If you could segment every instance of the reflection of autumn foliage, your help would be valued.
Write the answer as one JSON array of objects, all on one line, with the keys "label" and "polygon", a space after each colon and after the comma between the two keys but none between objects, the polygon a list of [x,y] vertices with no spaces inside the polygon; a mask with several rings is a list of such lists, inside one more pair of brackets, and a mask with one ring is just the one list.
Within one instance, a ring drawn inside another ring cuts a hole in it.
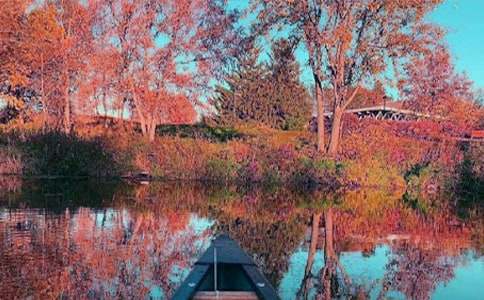
[{"label": "reflection of autumn foliage", "polygon": [[428,250],[419,248],[414,245],[405,243],[393,250],[393,257],[387,267],[387,274],[385,275],[382,292],[382,296],[389,290],[396,290],[401,292],[409,299],[429,299],[438,284],[447,282],[453,278],[454,274],[453,270],[456,264],[454,259],[444,257],[437,249]]},{"label": "reflection of autumn foliage", "polygon": [[0,193],[7,192],[13,192],[17,191],[21,188],[22,184],[22,180],[20,177],[14,176],[4,176],[0,175]]},{"label": "reflection of autumn foliage", "polygon": [[[303,278],[297,294],[298,299],[308,299],[311,289],[315,289],[317,299],[350,298],[356,295],[364,296],[364,291],[357,286],[353,286],[352,282],[339,258],[340,251],[336,248],[338,247],[336,227],[334,222],[336,221],[335,217],[337,212],[334,208],[330,207],[322,211],[314,212],[311,217],[311,228],[310,241],[307,260]],[[324,267],[316,274],[312,274],[313,266],[315,259],[315,255],[318,247],[321,247],[324,255]],[[324,234],[321,238],[319,234],[321,222],[324,227]]]},{"label": "reflection of autumn foliage", "polygon": [[[365,297],[377,285],[382,288],[382,298],[390,291],[400,291],[410,298],[427,298],[439,283],[449,281],[464,252],[473,247],[471,236],[475,232],[456,218],[452,211],[443,206],[424,215],[400,201],[400,195],[372,189],[348,192],[335,195],[321,191],[302,196],[286,190],[265,191],[254,189],[242,192],[234,187],[220,189],[195,185],[169,182],[135,186],[97,195],[103,199],[96,202],[84,202],[83,208],[72,208],[83,203],[66,196],[73,206],[57,210],[57,215],[45,209],[25,209],[25,207],[44,207],[38,200],[26,199],[11,206],[21,208],[0,210],[0,285],[3,295],[10,296],[42,298],[138,298],[146,296],[157,288],[167,297],[172,293],[200,253],[213,230],[195,229],[196,216],[213,218],[215,232],[228,232],[254,259],[276,287],[289,267],[289,259],[294,252],[309,249],[299,296],[317,294],[322,297]],[[354,279],[341,258],[344,253],[360,252],[365,256],[371,256],[378,245],[385,245],[391,251],[385,275],[382,281],[360,286],[361,281]],[[326,262],[319,271],[312,266],[320,265],[318,251],[323,253]],[[204,219],[205,226],[211,226],[210,219]],[[35,189],[33,194],[38,194],[41,189]]]},{"label": "reflection of autumn foliage", "polygon": [[454,216],[445,212],[440,212],[427,219],[417,216],[407,216],[407,228],[408,238],[400,241],[396,240],[391,244],[392,254],[390,261],[387,266],[387,272],[383,280],[382,297],[387,291],[394,290],[402,292],[407,297],[411,299],[429,299],[438,284],[450,281],[454,275],[454,269],[460,261],[460,257],[465,250],[471,248],[471,230],[458,222]]},{"label": "reflection of autumn foliage", "polygon": [[0,175],[13,174],[22,174],[22,161],[20,156],[19,153],[16,153],[15,149],[11,149],[7,147],[0,146]]},{"label": "reflection of autumn foliage", "polygon": [[273,284],[277,284],[288,267],[288,259],[299,243],[304,233],[304,224],[301,219],[297,217],[295,208],[291,203],[295,195],[286,192],[266,193],[253,192],[239,199],[235,199],[218,208],[216,213],[218,230],[227,233],[239,243],[243,249],[255,256],[256,261]]},{"label": "reflection of autumn foliage", "polygon": [[68,210],[61,216],[47,216],[43,220],[36,218],[35,212],[31,214],[20,213],[7,216],[1,219],[2,249],[2,281],[6,287],[3,291],[4,295],[31,296],[43,298],[74,297],[115,298],[137,298],[148,293],[154,287],[159,287],[164,295],[170,295],[178,283],[172,279],[179,276],[179,271],[189,267],[199,251],[195,242],[204,239],[204,234],[199,235],[187,226],[187,218],[182,218],[177,221],[185,220],[185,225],[170,226],[169,222],[174,219],[150,212],[138,212],[130,210],[106,210],[98,212],[82,207],[76,214],[71,215]]},{"label": "reflection of autumn foliage", "polygon": [[[393,290],[401,291],[408,297],[414,299],[426,299],[431,295],[438,284],[449,281],[453,276],[453,271],[465,249],[471,248],[471,232],[449,211],[444,209],[427,216],[419,215],[415,210],[403,206],[397,197],[393,199],[384,193],[369,191],[351,192],[345,195],[341,204],[332,208],[310,209],[307,213],[312,226],[308,248],[308,256],[304,276],[297,296],[306,300],[312,289],[323,298],[340,297],[360,297],[369,293],[363,287],[352,283],[339,259],[341,253],[359,251],[366,255],[370,255],[378,244],[387,244],[392,252],[385,277],[382,282],[381,297],[385,297],[386,292]],[[323,251],[325,262],[323,268],[317,273],[312,272],[315,254],[318,249]]]},{"label": "reflection of autumn foliage", "polygon": [[[367,241],[372,241],[375,245],[378,243],[391,241],[392,239],[386,240],[386,236],[399,236],[406,240],[410,240],[421,247],[438,249],[443,254],[452,256],[459,255],[462,249],[469,248],[471,241],[471,230],[458,220],[458,218],[445,208],[427,215],[421,215],[411,208],[405,207],[399,202],[393,202],[393,204],[382,205],[380,209],[373,208],[369,209],[363,203],[358,207],[354,202],[343,205],[340,209],[336,211],[335,231],[341,244],[335,247],[340,250],[345,250],[347,246],[353,243],[361,243]],[[351,192],[348,199],[352,199]],[[372,193],[367,193],[367,195],[372,195]],[[369,202],[373,201],[370,197]]]},{"label": "reflection of autumn foliage", "polygon": [[[2,269],[0,273],[3,291],[4,295],[13,295],[24,298],[36,291],[38,296],[42,295],[47,298],[55,297],[67,288],[68,283],[65,279],[68,273],[68,263],[66,256],[69,245],[66,241],[63,229],[68,227],[64,217],[56,221],[49,218],[44,218],[33,221],[37,213],[26,214],[13,211],[2,216],[0,224],[1,228],[0,234],[2,240],[0,253],[2,261],[0,265]],[[39,229],[46,226],[51,227],[48,232]]]},{"label": "reflection of autumn foliage", "polygon": [[210,203],[207,200],[211,193],[216,193],[217,189],[212,189],[201,184],[181,182],[161,182],[153,182],[148,185],[138,185],[133,187],[125,197],[137,208],[141,210],[147,210],[152,211],[158,214],[167,216],[171,213],[181,215],[187,215],[189,212],[194,213],[199,213],[202,215],[207,215]]}]

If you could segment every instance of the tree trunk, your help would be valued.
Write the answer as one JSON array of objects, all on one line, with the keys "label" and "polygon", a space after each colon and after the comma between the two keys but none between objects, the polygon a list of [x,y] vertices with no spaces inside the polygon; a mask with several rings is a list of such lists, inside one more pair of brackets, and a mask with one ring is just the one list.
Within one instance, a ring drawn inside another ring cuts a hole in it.
[{"label": "tree trunk", "polygon": [[330,141],[328,150],[328,154],[332,156],[336,155],[338,151],[340,137],[341,125],[342,118],[344,110],[340,106],[336,106],[333,113],[333,117],[331,131]]},{"label": "tree trunk", "polygon": [[66,134],[70,134],[71,128],[71,121],[70,117],[71,113],[69,95],[69,83],[68,76],[66,73],[65,76],[64,97],[64,131]]},{"label": "tree trunk", "polygon": [[314,260],[314,257],[316,253],[318,240],[319,230],[319,226],[321,215],[321,213],[314,213],[312,217],[311,239],[307,262],[305,270],[305,274],[306,276],[310,274]]},{"label": "tree trunk", "polygon": [[321,217],[321,213],[316,213],[312,215],[312,220],[311,237],[310,244],[308,252],[308,256],[306,264],[305,269],[303,280],[297,296],[298,299],[307,299],[308,292],[310,288],[310,284],[311,272],[314,262],[314,260],[317,249],[319,233],[319,226]]},{"label": "tree trunk", "polygon": [[67,46],[67,41],[69,40],[71,32],[70,33],[71,24],[71,20],[69,20],[66,28],[62,27],[66,30],[63,39],[64,44],[63,53],[63,62],[64,88],[64,130],[66,134],[70,134],[71,128],[71,111],[69,95],[69,49]]},{"label": "tree trunk", "polygon": [[149,142],[153,142],[155,140],[156,132],[156,122],[155,118],[151,118],[151,120],[148,129],[148,134]]},{"label": "tree trunk", "polygon": [[324,298],[328,300],[332,298],[332,280],[335,275],[336,277],[336,254],[334,249],[333,222],[333,211],[330,207],[326,212],[324,217],[325,229],[325,239],[324,254],[325,264],[324,271],[322,278],[323,282],[322,282],[324,293]]},{"label": "tree trunk", "polygon": [[335,257],[334,245],[333,226],[333,210],[334,209],[330,208],[326,211],[325,217],[324,215],[325,229],[325,259],[329,260],[331,258]]},{"label": "tree trunk", "polygon": [[45,95],[44,73],[44,62],[43,55],[41,52],[40,56],[41,62],[41,95],[42,115],[42,131],[45,132],[47,127],[47,105]]},{"label": "tree trunk", "polygon": [[148,134],[148,123],[140,108],[140,104],[138,101],[137,96],[135,90],[133,86],[131,86],[133,101],[134,101],[135,109],[138,115],[139,121],[143,136],[147,136]]},{"label": "tree trunk", "polygon": [[139,121],[143,137],[144,136],[148,135],[147,134],[147,126],[145,120],[144,122],[144,118],[140,118],[140,120]]},{"label": "tree trunk", "polygon": [[322,91],[320,87],[316,83],[315,88],[315,95],[317,106],[317,148],[320,153],[324,153],[325,151],[325,134],[324,113],[324,105]]}]

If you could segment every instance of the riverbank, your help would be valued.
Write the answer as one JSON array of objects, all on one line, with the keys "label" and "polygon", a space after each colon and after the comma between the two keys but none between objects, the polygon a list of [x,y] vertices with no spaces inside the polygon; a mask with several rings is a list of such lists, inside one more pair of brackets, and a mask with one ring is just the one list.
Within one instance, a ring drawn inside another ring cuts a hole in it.
[{"label": "riverbank", "polygon": [[[482,193],[483,163],[483,144],[463,145],[452,140],[448,129],[445,125],[429,127],[425,122],[400,123],[367,121],[352,122],[348,119],[342,136],[343,146],[338,157],[328,157],[318,153],[315,147],[315,135],[308,131],[284,131],[249,125],[233,128],[215,128],[204,125],[186,126],[163,126],[158,128],[158,135],[153,143],[148,142],[134,128],[90,128],[69,136],[58,132],[24,131],[3,131],[0,135],[0,173],[32,177],[99,177],[136,179],[139,174],[157,180],[184,180],[209,182],[213,184],[233,184],[241,186],[261,185],[266,186],[287,186],[297,189],[321,188],[334,190],[343,187],[376,187],[387,191],[407,192],[409,201],[417,202],[419,198],[460,190],[470,195],[465,196],[477,200]],[[461,184],[472,181],[470,190]]]}]

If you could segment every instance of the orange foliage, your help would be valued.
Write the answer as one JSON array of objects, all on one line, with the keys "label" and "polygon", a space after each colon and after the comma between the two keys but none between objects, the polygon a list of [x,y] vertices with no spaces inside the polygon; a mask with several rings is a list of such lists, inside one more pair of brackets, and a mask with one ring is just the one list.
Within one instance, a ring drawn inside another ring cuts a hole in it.
[{"label": "orange foliage", "polygon": [[178,95],[173,97],[172,102],[167,109],[166,117],[163,123],[174,124],[194,124],[197,119],[197,114],[192,103],[190,103],[187,97],[183,95]]},{"label": "orange foliage", "polygon": [[187,268],[201,251],[196,245],[198,241],[204,241],[205,237],[204,233],[195,233],[184,218],[184,225],[180,220],[176,229],[170,228],[170,220],[161,215],[156,216],[149,212],[142,213],[131,211],[96,212],[86,208],[81,208],[73,216],[67,209],[62,216],[50,216],[42,221],[27,213],[15,213],[0,222],[0,239],[4,241],[6,229],[10,226],[24,233],[15,235],[15,244],[2,246],[2,251],[6,249],[5,255],[1,257],[0,275],[3,285],[3,295],[40,298],[77,297],[85,298],[94,295],[100,298],[137,298],[150,292],[150,286],[145,284],[147,280],[152,280],[154,284],[159,286],[165,295],[173,294],[174,286],[168,279],[177,268]]},{"label": "orange foliage", "polygon": [[407,67],[408,78],[402,82],[403,94],[405,107],[423,113],[433,115],[440,121],[444,120],[449,121],[466,130],[470,130],[472,127],[476,126],[479,119],[479,107],[473,103],[472,82],[464,75],[458,74],[452,64],[450,54],[447,49],[442,46],[438,47],[426,55],[414,58]]},{"label": "orange foliage", "polygon": [[226,54],[237,51],[237,34],[231,29],[235,20],[230,13],[226,12],[222,3],[202,0],[132,1],[123,0],[103,1],[54,0],[42,2],[14,0],[4,4],[0,15],[1,39],[0,62],[3,66],[0,75],[1,91],[28,103],[29,114],[42,114],[43,126],[64,130],[68,134],[73,127],[73,115],[78,113],[108,115],[134,119],[140,123],[143,134],[154,140],[156,124],[169,122],[177,124],[195,122],[197,114],[194,108],[198,98],[207,91],[208,82],[220,71],[219,64],[234,57]]}]

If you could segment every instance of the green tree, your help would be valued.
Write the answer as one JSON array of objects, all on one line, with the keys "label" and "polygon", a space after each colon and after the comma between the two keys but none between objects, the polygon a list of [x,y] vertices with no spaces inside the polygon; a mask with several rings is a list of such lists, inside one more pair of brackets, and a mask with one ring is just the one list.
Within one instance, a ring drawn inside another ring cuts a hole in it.
[{"label": "green tree", "polygon": [[280,40],[275,43],[272,50],[272,56],[270,68],[271,72],[270,82],[267,83],[272,89],[272,102],[274,106],[276,119],[276,127],[288,130],[295,129],[302,129],[309,121],[312,109],[310,96],[307,90],[299,81],[300,74],[299,65],[295,59],[293,46],[286,40]]},{"label": "green tree", "polygon": [[222,125],[233,125],[248,122],[256,122],[273,128],[289,130],[302,128],[309,120],[311,113],[311,104],[309,94],[306,89],[299,81],[299,65],[295,59],[291,45],[285,39],[274,44],[269,62],[258,62],[260,50],[255,48],[238,59],[238,68],[225,78],[225,82],[216,89],[216,96],[211,100],[217,112],[216,121]]},{"label": "green tree", "polygon": [[217,87],[216,92],[216,96],[211,100],[217,112],[216,120],[220,125],[233,125],[250,121],[255,121],[263,123],[267,123],[269,118],[268,114],[269,110],[268,102],[263,100],[267,99],[265,82],[268,76],[268,70],[267,65],[257,62],[260,52],[258,48],[239,56],[236,70],[225,77],[223,84]]}]

